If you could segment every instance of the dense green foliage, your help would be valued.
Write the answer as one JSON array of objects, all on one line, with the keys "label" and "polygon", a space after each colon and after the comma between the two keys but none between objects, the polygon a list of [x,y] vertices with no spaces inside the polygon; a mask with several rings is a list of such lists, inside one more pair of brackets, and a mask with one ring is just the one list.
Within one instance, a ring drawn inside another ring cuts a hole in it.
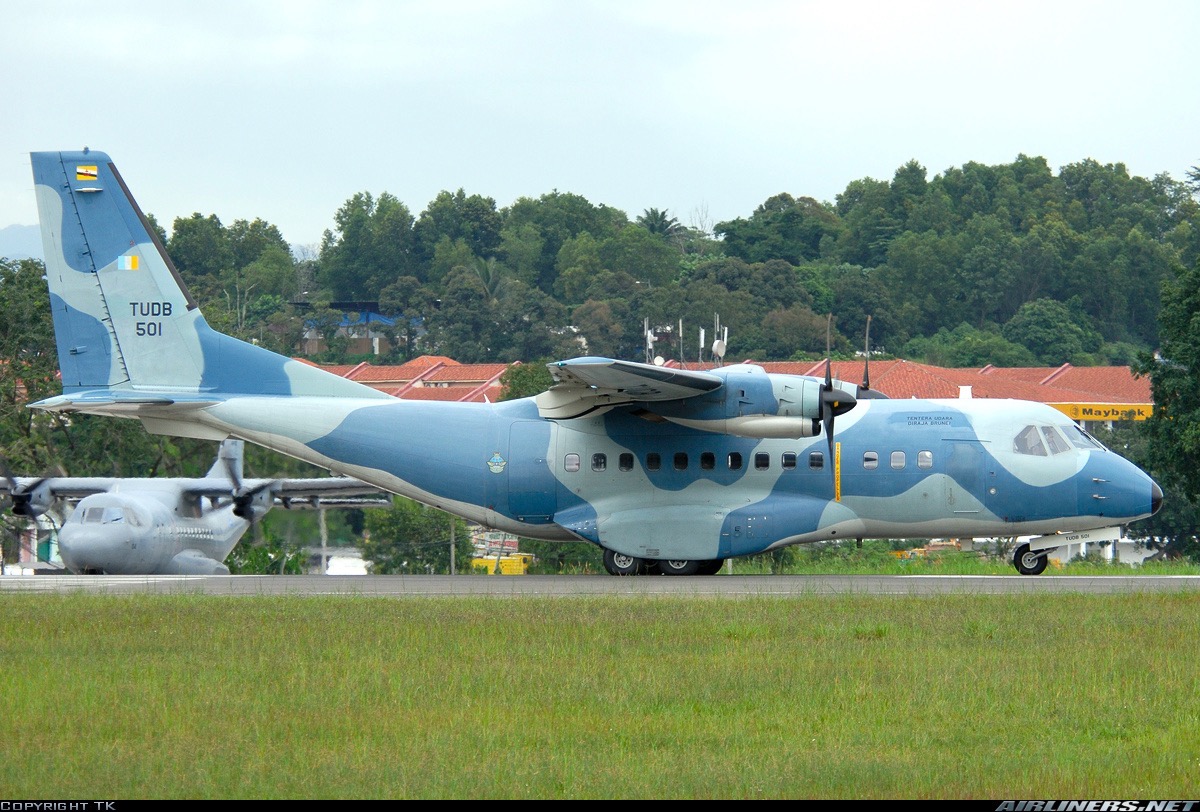
[{"label": "dense green foliage", "polygon": [[642,326],[648,320],[657,337],[654,354],[689,360],[708,354],[697,338],[718,316],[730,332],[729,357],[777,360],[825,354],[825,313],[835,314],[834,349],[843,353],[859,348],[869,315],[874,346],[916,360],[962,365],[1127,363],[1139,352],[1157,347],[1161,284],[1200,259],[1200,208],[1187,181],[1131,176],[1124,165],[1082,160],[1053,172],[1043,158],[1020,155],[1011,164],[954,166],[933,177],[915,159],[898,168],[890,180],[859,178],[829,203],[781,192],[745,216],[704,228],[684,226],[666,210],[649,208],[632,220],[622,211],[559,191],[500,207],[490,196],[443,191],[418,214],[388,192],[354,194],[337,212],[315,255],[296,262],[277,228],[260,220],[223,226],[215,214],[176,219],[166,246],[215,326],[283,352],[294,352],[305,326],[326,339],[325,361],[352,362],[330,303],[354,303],[395,317],[392,361],[430,352],[469,362],[508,362],[596,353],[639,360],[647,349]]},{"label": "dense green foliage", "polygon": [[364,559],[371,562],[371,572],[375,574],[447,574],[451,572],[451,538],[453,538],[455,572],[468,572],[473,547],[465,521],[439,510],[398,497],[390,509],[370,509],[365,511],[365,526],[361,545]]}]

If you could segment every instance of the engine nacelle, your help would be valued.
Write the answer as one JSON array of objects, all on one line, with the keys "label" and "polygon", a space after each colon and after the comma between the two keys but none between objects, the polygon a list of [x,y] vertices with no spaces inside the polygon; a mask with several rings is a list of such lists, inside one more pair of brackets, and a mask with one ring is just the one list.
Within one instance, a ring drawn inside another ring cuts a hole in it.
[{"label": "engine nacelle", "polygon": [[251,522],[256,521],[266,514],[274,505],[274,492],[268,487],[262,487],[248,493],[239,494],[234,497],[234,504],[233,513],[237,516]]},{"label": "engine nacelle", "polygon": [[[823,380],[808,376],[775,374],[769,375],[760,367],[752,365],[737,365],[718,371],[725,379],[724,385],[712,394],[681,401],[647,404],[643,411],[681,426],[717,433],[723,433],[754,439],[787,439],[819,436],[822,432],[822,402]],[[833,380],[835,400],[832,410],[835,415],[843,413],[855,404],[856,385]]]},{"label": "engine nacelle", "polygon": [[729,434],[742,437],[757,439],[780,439],[803,438],[819,436],[822,432],[820,420],[807,418],[773,415],[749,415],[727,420],[725,430]]},{"label": "engine nacelle", "polygon": [[30,517],[35,517],[43,514],[53,506],[55,499],[48,482],[42,481],[28,488],[14,491],[11,495],[12,503],[12,514]]}]

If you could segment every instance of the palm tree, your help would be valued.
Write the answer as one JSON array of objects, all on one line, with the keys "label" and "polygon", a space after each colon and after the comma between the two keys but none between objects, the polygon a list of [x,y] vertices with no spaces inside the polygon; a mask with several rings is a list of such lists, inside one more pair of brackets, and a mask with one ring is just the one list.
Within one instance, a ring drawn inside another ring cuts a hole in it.
[{"label": "palm tree", "polygon": [[676,218],[669,216],[668,210],[659,210],[655,208],[648,208],[636,219],[636,223],[651,233],[669,237],[674,236],[683,228]]}]

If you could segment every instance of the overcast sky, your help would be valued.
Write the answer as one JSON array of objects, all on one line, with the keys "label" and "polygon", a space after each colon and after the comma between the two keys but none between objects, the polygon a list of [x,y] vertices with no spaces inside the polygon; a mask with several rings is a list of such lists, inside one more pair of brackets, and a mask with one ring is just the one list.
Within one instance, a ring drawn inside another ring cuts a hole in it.
[{"label": "overcast sky", "polygon": [[292,244],[316,245],[339,207],[357,191],[391,192],[418,215],[443,188],[492,197],[500,207],[552,191],[571,192],[637,216],[649,207],[666,208],[684,224],[704,226],[749,214],[779,191],[832,202],[852,179],[890,179],[900,165],[915,158],[932,176],[970,161],[1007,164],[1020,154],[1045,156],[1054,170],[1086,158],[1125,164],[1134,175],[1169,174],[1179,181],[1200,159],[1200,4],[1193,0],[1120,2],[902,2],[707,0],[340,2],[18,1],[0,10],[0,226],[37,223],[28,152],[89,147],[109,153],[142,206],[168,228],[178,216],[217,214],[223,223],[259,217],[277,225]]}]

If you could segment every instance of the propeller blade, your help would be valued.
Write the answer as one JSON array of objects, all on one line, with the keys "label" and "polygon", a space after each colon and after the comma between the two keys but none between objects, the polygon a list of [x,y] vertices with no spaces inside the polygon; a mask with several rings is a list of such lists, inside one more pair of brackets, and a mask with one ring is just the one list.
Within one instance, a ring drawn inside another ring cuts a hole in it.
[{"label": "propeller blade", "polygon": [[870,391],[869,374],[870,340],[869,336],[870,332],[871,316],[869,314],[866,321],[866,333],[864,351],[864,368],[862,389]]},{"label": "propeller blade", "polygon": [[233,514],[254,524],[274,505],[274,495],[271,489],[274,483],[273,481],[268,481],[251,489],[240,489],[234,496],[234,503]]},{"label": "propeller blade", "polygon": [[835,412],[833,408],[834,404],[831,371],[831,361],[827,356],[825,382],[821,391],[821,419],[826,432],[829,452],[829,464],[832,472],[833,454],[833,439]]},{"label": "propeller blade", "polygon": [[821,421],[827,436],[829,466],[832,475],[836,480],[836,470],[834,464],[834,425],[836,416],[852,409],[857,403],[855,396],[845,391],[834,387],[831,368],[831,334],[832,314],[830,313],[827,320],[827,352],[825,378],[820,391]]}]

